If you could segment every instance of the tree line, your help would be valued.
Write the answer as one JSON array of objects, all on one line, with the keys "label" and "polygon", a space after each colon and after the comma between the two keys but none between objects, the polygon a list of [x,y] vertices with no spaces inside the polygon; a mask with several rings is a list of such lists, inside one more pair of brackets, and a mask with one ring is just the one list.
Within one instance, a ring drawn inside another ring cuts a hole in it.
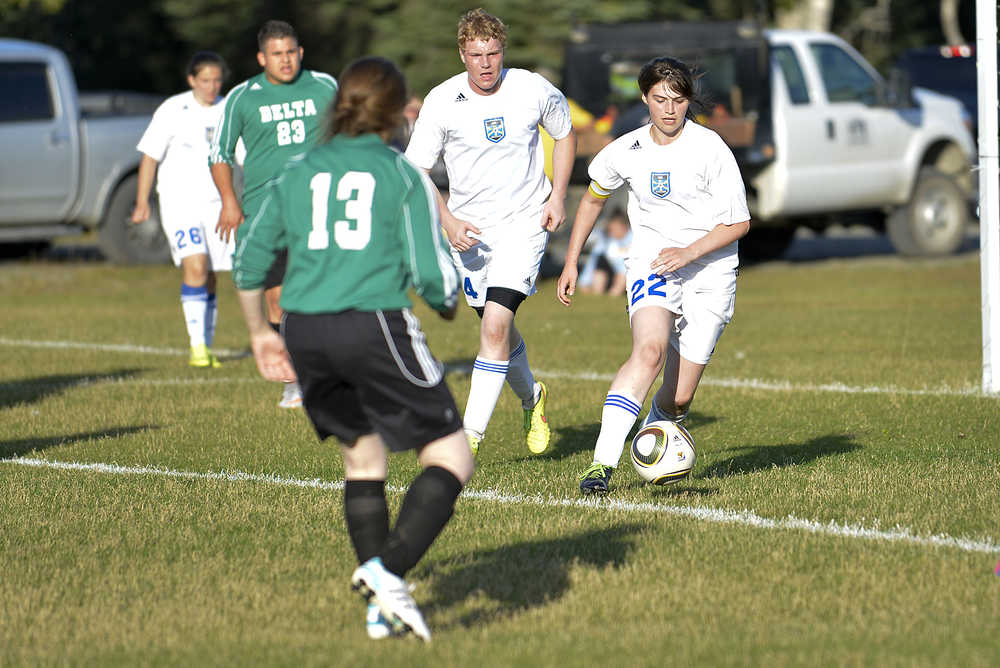
[{"label": "tree line", "polygon": [[[558,80],[563,64],[563,49],[574,25],[581,23],[614,23],[630,21],[684,21],[753,19],[768,27],[793,15],[807,0],[507,0],[473,4],[451,0],[327,0],[317,3],[294,0],[151,0],[145,3],[124,3],[108,0],[0,0],[0,35],[43,42],[61,48],[69,57],[82,90],[117,89],[169,94],[185,88],[184,68],[191,53],[205,48],[219,52],[233,69],[229,86],[259,72],[255,32],[266,19],[278,18],[295,25],[305,52],[304,67],[337,74],[352,58],[375,53],[395,60],[407,76],[413,92],[422,95],[435,84],[461,70],[455,35],[459,14],[480,4],[507,22],[510,36],[506,65],[546,70]],[[898,0],[827,0],[829,29],[842,35],[885,72],[903,48],[944,42],[939,3]],[[964,0],[958,6],[958,22],[966,38],[974,38],[974,1]]]}]

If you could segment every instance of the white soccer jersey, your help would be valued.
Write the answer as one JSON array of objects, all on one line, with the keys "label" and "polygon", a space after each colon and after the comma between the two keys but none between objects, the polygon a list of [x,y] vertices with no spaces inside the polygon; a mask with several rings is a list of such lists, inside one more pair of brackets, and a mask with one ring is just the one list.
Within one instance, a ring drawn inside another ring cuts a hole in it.
[{"label": "white soccer jersey", "polygon": [[472,92],[466,71],[454,76],[432,89],[426,97],[405,154],[418,167],[431,169],[443,149],[450,190],[448,208],[457,217],[482,228],[492,227],[529,210],[540,208],[552,190],[544,171],[544,155],[538,132],[539,123],[555,139],[565,138],[572,129],[568,104],[563,94],[540,75],[521,69],[504,69],[502,85],[496,93],[486,96]]},{"label": "white soccer jersey", "polygon": [[[719,224],[730,225],[750,220],[744,184],[732,151],[715,132],[688,119],[676,140],[666,145],[657,145],[650,136],[650,124],[619,137],[600,151],[589,167],[592,188],[597,195],[605,196],[627,182],[629,188],[628,214],[634,233],[630,254],[630,264],[652,261],[663,247],[687,247]],[[730,272],[738,266],[737,245],[736,241],[696,260],[696,264],[716,270]]]},{"label": "white soccer jersey", "polygon": [[192,90],[168,98],[157,109],[149,125],[137,146],[138,150],[156,160],[159,164],[157,175],[157,191],[161,197],[210,202],[219,201],[220,197],[212,179],[208,163],[208,158],[212,137],[223,111],[223,98],[219,97],[211,107],[204,107],[198,103]]}]

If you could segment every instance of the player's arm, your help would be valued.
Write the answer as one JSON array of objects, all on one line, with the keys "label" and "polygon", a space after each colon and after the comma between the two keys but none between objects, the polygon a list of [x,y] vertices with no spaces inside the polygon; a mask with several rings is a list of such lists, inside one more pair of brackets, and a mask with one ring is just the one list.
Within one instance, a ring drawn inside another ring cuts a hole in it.
[{"label": "player's arm", "polygon": [[238,290],[239,301],[249,333],[251,346],[259,372],[267,380],[279,382],[292,382],[297,379],[282,338],[269,324],[264,303],[262,287],[246,290],[242,289]]},{"label": "player's arm", "polygon": [[240,304],[249,333],[251,345],[258,368],[262,376],[271,381],[290,382],[297,379],[282,339],[269,324],[263,297],[263,286],[266,274],[283,239],[280,201],[273,183],[268,185],[268,192],[254,225],[247,233],[233,260],[232,278],[237,288]]},{"label": "player's arm", "polygon": [[453,319],[457,307],[459,280],[458,275],[441,233],[439,214],[440,206],[435,198],[440,196],[428,176],[421,171],[413,170],[411,174],[419,180],[408,189],[403,204],[403,218],[406,229],[402,229],[402,238],[409,264],[410,276],[416,291],[429,305],[446,319]]},{"label": "player's arm", "polygon": [[593,183],[581,200],[575,217],[563,268],[557,287],[557,297],[562,304],[569,306],[576,287],[579,258],[585,243],[591,233],[600,214],[610,194],[606,194]]},{"label": "player's arm", "polygon": [[232,165],[225,162],[219,162],[211,165],[211,172],[212,178],[220,195],[222,205],[219,218],[215,229],[222,239],[227,242],[236,229],[244,220],[244,215],[233,185],[233,170]]},{"label": "player's arm", "polygon": [[216,231],[224,241],[228,242],[235,230],[245,219],[233,183],[233,166],[235,162],[236,146],[242,133],[242,121],[236,108],[245,88],[245,84],[230,92],[224,104],[223,112],[216,130],[213,134],[209,157],[209,163],[213,181],[220,195],[222,206],[216,227]]},{"label": "player's arm", "polygon": [[709,253],[725,246],[745,236],[749,229],[751,221],[747,220],[730,225],[720,223],[705,235],[685,248],[663,248],[651,264],[654,273],[660,274],[677,270],[689,264],[695,260]]},{"label": "player's arm", "polygon": [[135,205],[131,218],[132,222],[137,224],[145,221],[149,218],[150,212],[149,200],[158,164],[154,158],[144,153],[142,156],[138,172],[138,178],[137,191]]},{"label": "player's arm", "polygon": [[575,132],[571,129],[565,137],[554,141],[553,156],[553,174],[552,191],[543,211],[543,217],[542,226],[550,232],[556,232],[565,220],[566,216],[565,207],[565,202],[569,181],[575,158],[577,141]]}]

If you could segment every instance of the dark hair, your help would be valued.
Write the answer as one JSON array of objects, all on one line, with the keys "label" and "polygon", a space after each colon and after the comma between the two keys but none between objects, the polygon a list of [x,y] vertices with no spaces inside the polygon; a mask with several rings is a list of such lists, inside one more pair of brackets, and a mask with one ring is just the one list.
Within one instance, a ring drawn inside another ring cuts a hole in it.
[{"label": "dark hair", "polygon": [[197,52],[191,57],[186,70],[188,76],[196,77],[205,66],[213,65],[219,67],[221,72],[223,81],[227,79],[230,73],[228,66],[222,57],[218,54],[212,51],[203,50]]},{"label": "dark hair", "polygon": [[643,95],[647,95],[654,85],[664,81],[671,89],[691,102],[689,109],[690,116],[696,108],[705,106],[705,102],[701,97],[699,88],[695,83],[700,77],[693,74],[691,68],[679,60],[668,57],[660,57],[648,61],[641,69],[637,78],[638,85]]},{"label": "dark hair", "polygon": [[260,29],[257,36],[258,46],[260,52],[264,52],[267,42],[272,39],[277,39],[292,38],[298,43],[298,37],[296,31],[289,23],[278,20],[268,20]]},{"label": "dark hair", "polygon": [[380,133],[395,129],[403,120],[403,110],[407,101],[407,90],[405,77],[392,61],[382,57],[364,57],[351,62],[338,77],[339,88],[335,99],[328,109],[324,121],[323,142],[328,141],[336,134],[356,136],[367,133]]}]

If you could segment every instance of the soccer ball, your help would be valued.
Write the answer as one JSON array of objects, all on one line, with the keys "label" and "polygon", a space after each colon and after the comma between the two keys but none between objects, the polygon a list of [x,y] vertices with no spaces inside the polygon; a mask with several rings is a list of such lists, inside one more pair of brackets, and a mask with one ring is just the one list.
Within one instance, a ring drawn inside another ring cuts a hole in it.
[{"label": "soccer ball", "polygon": [[679,481],[687,476],[695,465],[696,455],[693,438],[682,425],[668,421],[656,421],[648,424],[637,433],[631,444],[630,453],[633,466],[642,479],[655,485],[666,485]]}]

